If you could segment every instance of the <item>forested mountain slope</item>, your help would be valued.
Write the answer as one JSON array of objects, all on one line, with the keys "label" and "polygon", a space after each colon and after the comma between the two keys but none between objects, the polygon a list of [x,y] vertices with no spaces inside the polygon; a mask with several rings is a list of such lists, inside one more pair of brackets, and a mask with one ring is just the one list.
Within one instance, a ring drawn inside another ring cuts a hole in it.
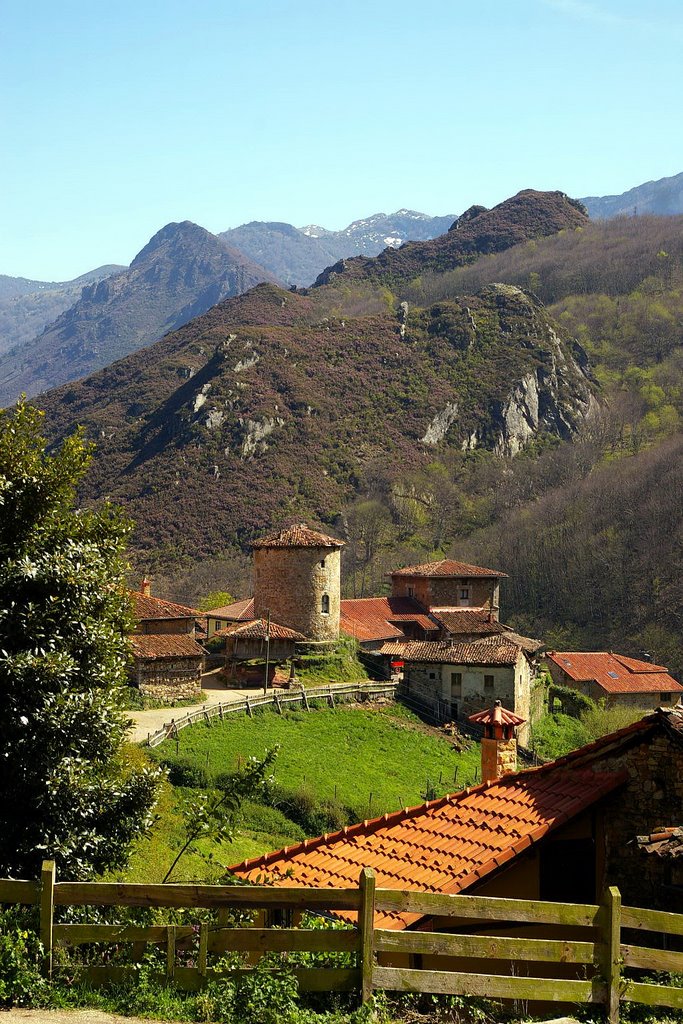
[{"label": "forested mountain slope", "polygon": [[91,499],[106,495],[123,503],[137,522],[134,546],[141,562],[207,558],[231,547],[243,547],[255,534],[293,516],[332,524],[361,488],[368,473],[378,468],[392,476],[429,463],[439,449],[483,448],[512,453],[540,436],[569,437],[595,405],[590,384],[579,365],[581,353],[561,341],[543,308],[519,290],[503,286],[409,315],[407,321],[396,311],[353,318],[321,317],[314,299],[263,285],[240,297],[222,303],[147,350],[133,354],[81,382],[62,387],[43,397],[50,434],[56,439],[81,422],[98,444],[94,465],[83,492]]}]

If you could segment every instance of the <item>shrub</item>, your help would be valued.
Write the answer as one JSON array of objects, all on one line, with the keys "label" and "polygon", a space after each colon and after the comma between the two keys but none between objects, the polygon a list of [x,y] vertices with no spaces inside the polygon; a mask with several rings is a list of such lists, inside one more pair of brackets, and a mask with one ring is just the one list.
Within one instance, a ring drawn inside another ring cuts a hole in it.
[{"label": "shrub", "polygon": [[169,781],[175,786],[194,788],[208,788],[209,784],[208,774],[204,768],[195,764],[188,758],[167,758],[160,762],[163,767],[167,769]]},{"label": "shrub", "polygon": [[327,799],[318,800],[310,789],[306,788],[290,791],[276,784],[269,787],[264,798],[270,806],[279,809],[286,817],[299,826],[308,836],[337,831],[355,820],[352,810],[336,801]]},{"label": "shrub", "polygon": [[39,963],[42,952],[42,946],[34,932],[25,927],[23,921],[14,909],[0,915],[0,1006],[4,1007],[28,1005],[37,1002],[46,989],[46,983],[39,972]]}]

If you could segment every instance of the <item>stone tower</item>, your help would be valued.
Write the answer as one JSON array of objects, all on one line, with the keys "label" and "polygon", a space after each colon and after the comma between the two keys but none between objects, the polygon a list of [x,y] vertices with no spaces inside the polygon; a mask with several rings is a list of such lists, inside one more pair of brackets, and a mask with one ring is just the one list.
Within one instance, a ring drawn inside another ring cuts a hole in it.
[{"label": "stone tower", "polygon": [[283,529],[279,533],[254,541],[254,617],[266,618],[269,612],[272,621],[296,630],[313,642],[335,642],[339,637],[340,603],[340,552],[344,542],[312,530],[303,523]]}]

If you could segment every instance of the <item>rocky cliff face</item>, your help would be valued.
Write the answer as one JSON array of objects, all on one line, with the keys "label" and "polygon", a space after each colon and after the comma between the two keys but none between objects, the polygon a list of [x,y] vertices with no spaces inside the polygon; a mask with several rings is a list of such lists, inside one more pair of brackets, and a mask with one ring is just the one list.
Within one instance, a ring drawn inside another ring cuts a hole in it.
[{"label": "rocky cliff face", "polygon": [[15,348],[0,359],[0,405],[11,404],[22,391],[32,396],[58,384],[79,378],[138,348],[151,344],[167,331],[177,328],[224,298],[241,293],[261,281],[274,279],[269,273],[213,235],[191,222],[168,225],[159,231],[135,258],[128,269],[105,279],[85,285],[77,302],[64,312],[35,339]]},{"label": "rocky cliff face", "polygon": [[44,282],[0,275],[0,353],[29,342],[43,331],[45,327],[78,301],[84,286],[108,277],[125,269],[121,266],[107,265],[87,273],[73,280],[65,282]]},{"label": "rocky cliff face", "polygon": [[591,384],[537,301],[517,288],[496,286],[421,310],[399,309],[372,316],[334,316],[323,310],[319,291],[303,297],[265,284],[240,297],[224,302],[143,352],[135,353],[90,377],[44,396],[48,427],[55,438],[80,421],[98,444],[93,470],[85,486],[86,496],[120,499],[138,524],[134,544],[139,552],[154,551],[156,559],[183,556],[198,558],[244,544],[256,533],[292,516],[332,523],[346,503],[357,495],[369,469],[396,477],[432,462],[444,449],[482,447],[510,455],[544,433],[567,438],[592,408]]}]

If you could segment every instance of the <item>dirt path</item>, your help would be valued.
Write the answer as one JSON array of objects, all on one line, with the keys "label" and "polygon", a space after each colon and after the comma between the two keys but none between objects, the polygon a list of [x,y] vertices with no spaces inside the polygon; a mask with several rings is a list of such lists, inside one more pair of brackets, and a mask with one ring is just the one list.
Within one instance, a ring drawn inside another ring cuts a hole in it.
[{"label": "dirt path", "polygon": [[[0,1020],[5,1024],[155,1024],[152,1020],[135,1017],[125,1017],[93,1009],[69,1010],[14,1009],[7,1011],[3,1011]],[[580,1024],[574,1018],[562,1017],[545,1022],[545,1024]]]},{"label": "dirt path", "polygon": [[93,1009],[71,1010],[15,1009],[3,1011],[0,1019],[5,1024],[153,1024],[148,1020],[135,1017],[125,1017]]},{"label": "dirt path", "polygon": [[175,708],[169,707],[158,709],[129,712],[134,724],[129,733],[129,739],[133,742],[144,742],[149,734],[154,732],[173,719],[178,719],[191,712],[199,710],[206,705],[243,700],[247,696],[261,695],[263,691],[262,687],[251,688],[229,689],[216,682],[210,677],[203,677],[202,686],[206,694],[206,700],[193,705]]}]

